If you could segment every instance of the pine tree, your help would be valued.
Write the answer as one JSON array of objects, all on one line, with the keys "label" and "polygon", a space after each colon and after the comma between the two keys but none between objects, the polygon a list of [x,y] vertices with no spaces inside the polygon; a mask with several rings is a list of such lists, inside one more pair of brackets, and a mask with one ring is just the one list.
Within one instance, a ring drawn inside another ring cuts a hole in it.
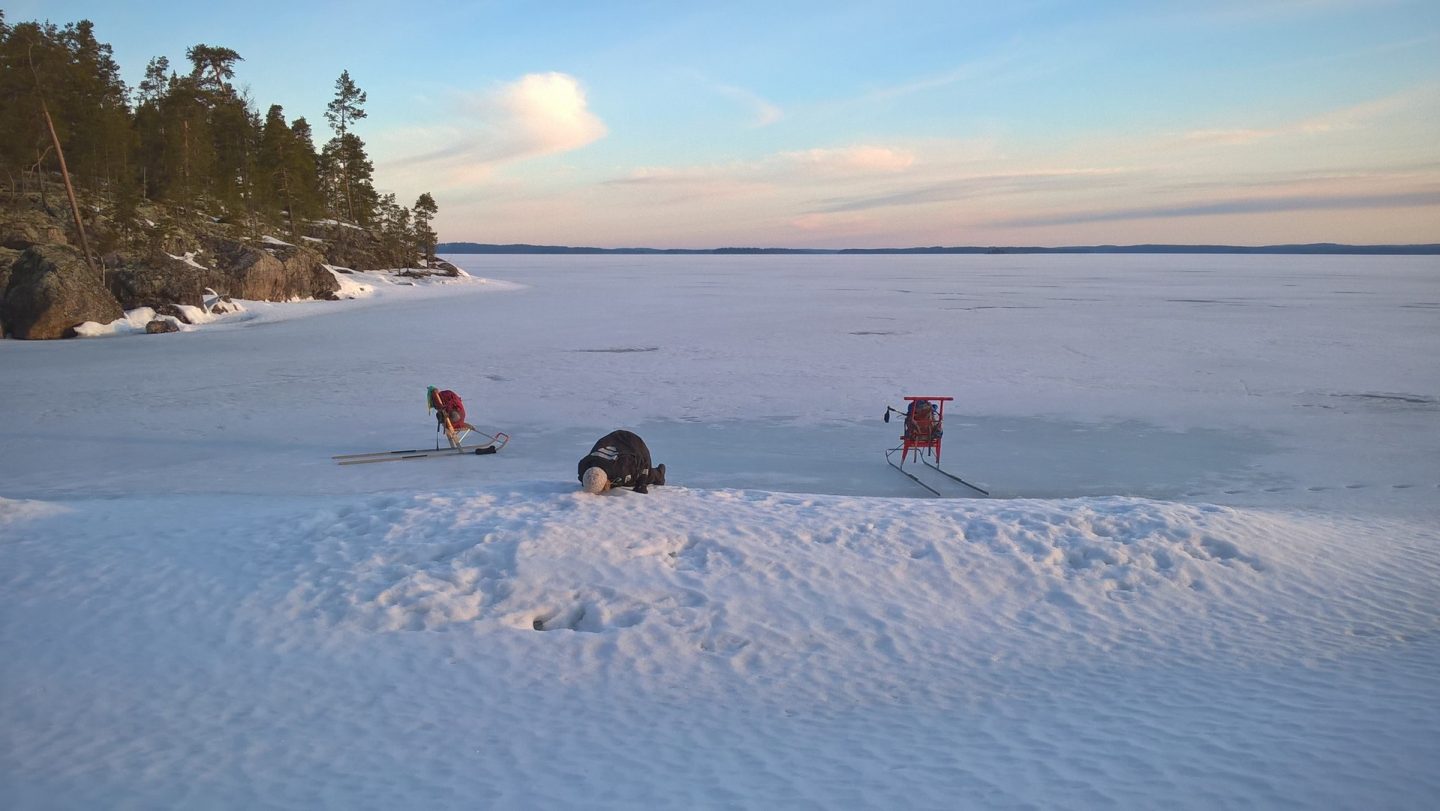
[{"label": "pine tree", "polygon": [[327,106],[325,116],[338,136],[344,137],[349,130],[349,124],[357,120],[365,118],[367,114],[363,108],[367,100],[367,94],[354,83],[347,70],[343,70],[335,85],[336,96]]},{"label": "pine tree", "polygon": [[431,223],[438,212],[438,208],[432,196],[427,192],[421,194],[414,205],[414,232],[416,239],[416,249],[421,259],[427,262],[435,258],[435,247],[439,236],[432,230]]},{"label": "pine tree", "polygon": [[262,125],[257,158],[257,174],[259,178],[256,191],[256,206],[263,218],[277,222],[284,211],[288,210],[288,200],[292,183],[286,163],[291,136],[281,105],[271,104]]},{"label": "pine tree", "polygon": [[69,57],[57,90],[52,113],[63,120],[68,134],[65,150],[78,182],[93,191],[111,190],[119,182],[129,182],[129,158],[128,91],[119,75],[119,66],[113,59],[111,46],[95,39],[93,22],[82,20],[61,30],[61,43]]},{"label": "pine tree", "polygon": [[65,25],[31,22],[10,25],[0,9],[0,190],[7,185],[12,194],[38,193],[41,204],[53,210],[56,180],[65,180],[80,240],[99,223],[95,212],[106,213],[133,237],[141,233],[139,209],[146,200],[170,202],[185,210],[247,218],[252,227],[279,223],[298,236],[300,222],[331,210],[361,225],[377,224],[400,257],[434,242],[419,238],[411,226],[410,212],[374,190],[372,162],[353,126],[365,117],[366,95],[345,70],[336,82],[336,96],[324,113],[336,134],[318,154],[310,125],[300,117],[287,127],[282,109],[275,105],[263,118],[254,102],[231,84],[241,56],[232,49],[200,43],[185,50],[191,70],[177,74],[166,56],[152,58],[134,92],[123,83],[110,46],[98,40],[89,20]]},{"label": "pine tree", "polygon": [[213,140],[215,161],[207,181],[209,196],[236,220],[241,211],[247,213],[253,208],[252,187],[254,156],[259,139],[259,124],[246,99],[231,94],[220,97],[208,111],[208,120]]},{"label": "pine tree", "polygon": [[244,60],[232,49],[200,43],[188,48],[185,54],[193,66],[184,89],[193,92],[203,115],[210,140],[211,162],[194,179],[205,198],[232,220],[254,213],[253,169],[260,128],[258,112],[253,109],[249,99],[240,96],[228,82],[234,75],[234,64]]},{"label": "pine tree", "polygon": [[168,77],[170,73],[169,59],[163,55],[151,59],[145,70],[145,76],[138,85],[135,101],[137,108],[146,104],[156,103],[164,94],[168,85]]},{"label": "pine tree", "polygon": [[[96,193],[129,176],[127,141],[128,119],[127,92],[108,44],[98,42],[89,20],[60,27],[53,24],[23,23],[10,28],[0,17],[0,110],[0,163],[13,188],[25,186],[26,175],[32,175],[43,195],[44,172],[57,168],[58,153],[65,153],[67,167],[76,186]],[[56,135],[53,144],[48,134],[52,125]]]},{"label": "pine tree", "polygon": [[413,260],[411,248],[413,244],[413,234],[410,227],[410,211],[398,205],[394,193],[387,193],[378,199],[375,219],[387,264],[394,267],[410,267]]},{"label": "pine tree", "polygon": [[0,167],[12,193],[26,191],[33,186],[43,191],[38,175],[50,149],[29,68],[29,61],[34,47],[47,48],[46,29],[35,23],[22,23],[13,27],[3,24],[3,11],[0,11],[0,110],[5,111],[0,117]]},{"label": "pine tree", "polygon": [[78,102],[74,95],[85,90],[105,92],[97,83],[105,78],[96,74],[86,57],[101,52],[91,33],[89,22],[60,29],[52,24],[25,23],[4,31],[4,48],[0,55],[0,84],[5,100],[14,104],[3,118],[14,118],[16,128],[11,132],[19,149],[12,154],[23,155],[26,147],[34,148],[34,169],[42,205],[45,201],[46,174],[54,167],[63,182],[79,245],[90,270],[100,273],[91,253],[88,236],[77,193],[77,186],[66,156],[67,150],[84,157],[87,144],[85,138],[72,136],[76,129],[96,122],[104,109],[103,102],[88,107]]},{"label": "pine tree", "polygon": [[378,195],[373,185],[373,164],[368,157],[362,140],[352,132],[329,141],[322,151],[321,163],[331,174],[329,185],[334,195],[332,206],[350,221],[360,225],[370,225],[378,202]]},{"label": "pine tree", "polygon": [[336,82],[336,97],[327,105],[326,116],[337,136],[328,143],[322,152],[324,166],[335,174],[328,185],[337,193],[331,205],[344,213],[347,219],[358,224],[368,224],[378,200],[370,178],[374,169],[365,152],[363,142],[350,131],[350,124],[367,116],[363,106],[367,99],[366,93],[357,86],[345,69]]},{"label": "pine tree", "polygon": [[258,206],[266,220],[283,221],[293,239],[299,236],[298,220],[315,215],[316,211],[314,184],[315,163],[307,124],[303,118],[297,119],[294,126],[286,125],[281,105],[271,105],[262,129],[257,162],[257,174],[260,178],[257,193]]},{"label": "pine tree", "polygon": [[164,138],[163,153],[159,191],[161,197],[186,208],[202,207],[209,189],[216,161],[207,97],[201,92],[192,78],[172,76],[161,106],[161,132]]},{"label": "pine tree", "polygon": [[161,56],[151,60],[147,67],[145,77],[139,84],[136,96],[132,127],[136,144],[136,160],[144,197],[148,199],[158,199],[165,175],[166,142],[164,108],[170,83],[168,58]]},{"label": "pine tree", "polygon": [[293,219],[306,219],[318,217],[324,210],[320,191],[316,152],[314,147],[311,127],[303,116],[293,121],[290,127],[292,140],[289,155],[289,165],[293,173],[294,181],[291,215]]},{"label": "pine tree", "polygon": [[191,76],[200,90],[208,92],[233,94],[233,89],[226,81],[234,77],[234,63],[243,60],[235,50],[223,47],[209,46],[202,43],[187,49],[186,55],[193,65]]}]

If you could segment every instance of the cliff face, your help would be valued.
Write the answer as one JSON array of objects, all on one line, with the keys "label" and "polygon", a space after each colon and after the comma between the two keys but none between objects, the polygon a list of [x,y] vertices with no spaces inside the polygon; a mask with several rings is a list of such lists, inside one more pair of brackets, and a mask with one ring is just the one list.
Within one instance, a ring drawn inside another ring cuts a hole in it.
[{"label": "cliff face", "polygon": [[123,262],[106,271],[107,287],[126,310],[142,306],[157,307],[169,303],[199,306],[207,288],[233,298],[269,301],[314,298],[332,298],[338,285],[332,273],[325,269],[324,257],[313,249],[274,243],[255,245],[227,238],[208,236],[201,239],[202,249],[179,256],[159,252],[140,263]]},{"label": "cliff face", "polygon": [[123,310],[179,304],[200,306],[207,289],[228,297],[254,300],[333,299],[340,286],[327,265],[350,270],[377,270],[414,266],[418,260],[383,244],[367,229],[332,221],[307,222],[299,239],[289,242],[255,228],[193,216],[183,219],[160,207],[148,207],[142,214],[149,229],[143,234],[123,237],[102,215],[94,214],[86,224],[87,236],[98,254],[99,273],[86,264],[65,213],[36,200],[0,200],[0,336],[31,339],[69,337],[83,321],[107,322],[121,316]]}]

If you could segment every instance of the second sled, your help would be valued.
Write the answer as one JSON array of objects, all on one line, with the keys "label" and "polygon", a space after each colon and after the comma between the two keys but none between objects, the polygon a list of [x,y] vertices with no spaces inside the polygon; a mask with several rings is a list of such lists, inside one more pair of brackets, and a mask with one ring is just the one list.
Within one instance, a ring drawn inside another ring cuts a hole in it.
[{"label": "second sled", "polygon": [[[936,496],[943,496],[940,490],[914,475],[915,465],[921,465],[982,495],[989,496],[987,491],[940,467],[943,444],[943,424],[945,404],[955,398],[947,396],[905,396],[908,406],[902,411],[887,406],[883,419],[888,424],[892,413],[904,415],[904,427],[900,445],[886,451],[886,462],[898,471]],[[907,462],[912,463],[910,471],[906,469]],[[894,457],[899,453],[898,463]]]}]

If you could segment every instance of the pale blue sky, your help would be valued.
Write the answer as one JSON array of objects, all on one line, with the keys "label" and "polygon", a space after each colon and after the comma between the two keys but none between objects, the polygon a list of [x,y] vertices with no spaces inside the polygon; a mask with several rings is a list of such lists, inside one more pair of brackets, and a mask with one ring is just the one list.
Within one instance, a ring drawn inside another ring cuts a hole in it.
[{"label": "pale blue sky", "polygon": [[201,42],[233,48],[244,57],[235,77],[263,110],[273,102],[310,119],[322,141],[329,136],[322,114],[341,69],[369,93],[369,117],[357,126],[377,163],[377,186],[408,204],[423,190],[436,195],[441,239],[613,246],[868,246],[994,244],[1380,242],[1440,242],[1440,4],[1430,0],[1252,0],[1248,2],[734,2],[687,9],[684,3],[255,2],[238,4],[71,2],[5,3],[7,21],[92,19],[133,85],[154,55],[182,66],[186,47]]}]

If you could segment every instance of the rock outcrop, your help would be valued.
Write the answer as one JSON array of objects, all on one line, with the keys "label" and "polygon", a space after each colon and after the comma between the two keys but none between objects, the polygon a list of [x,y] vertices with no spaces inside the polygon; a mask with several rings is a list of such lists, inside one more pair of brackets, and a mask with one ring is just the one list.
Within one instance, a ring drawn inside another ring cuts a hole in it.
[{"label": "rock outcrop", "polygon": [[40,208],[28,209],[12,209],[6,210],[0,218],[0,247],[16,250],[23,250],[34,245],[68,244],[69,240],[65,228]]},{"label": "rock outcrop", "polygon": [[321,221],[307,224],[306,236],[320,245],[328,264],[358,270],[379,270],[393,268],[407,263],[391,261],[377,240],[366,230],[353,226],[332,221]]},{"label": "rock outcrop", "polygon": [[12,268],[20,255],[20,251],[0,247],[0,339],[7,334],[3,315],[5,294],[10,279]]},{"label": "rock outcrop", "polygon": [[282,301],[299,298],[330,298],[339,286],[333,275],[325,269],[322,257],[313,250],[291,245],[273,244],[257,247],[231,239],[204,237],[202,241],[217,273],[211,286],[218,292],[235,298],[270,301]]},{"label": "rock outcrop", "polygon": [[13,250],[4,248],[0,248],[0,303],[3,303],[5,291],[8,285],[13,265],[19,258],[21,254],[21,250]]},{"label": "rock outcrop", "polygon": [[269,243],[259,247],[238,240],[211,236],[200,239],[205,249],[196,254],[179,257],[159,252],[140,265],[121,266],[110,274],[110,289],[126,310],[145,306],[157,308],[164,304],[181,304],[201,306],[207,289],[236,298],[272,301],[311,298],[332,298],[339,285],[317,252],[307,248]]},{"label": "rock outcrop", "polygon": [[[63,214],[34,199],[27,202],[17,198],[0,205],[0,335],[31,338],[68,336],[84,320],[108,323],[128,310],[179,305],[204,306],[210,289],[221,297],[254,300],[336,299],[340,285],[327,265],[340,270],[386,270],[416,263],[407,246],[384,243],[366,229],[330,220],[306,223],[303,237],[291,237],[298,245],[258,236],[234,223],[195,215],[181,216],[166,207],[146,204],[138,215],[153,230],[139,236],[117,230],[111,222],[97,214],[86,224],[105,269],[103,274],[90,273],[71,237]],[[457,269],[436,261],[419,275],[458,275]]]},{"label": "rock outcrop", "polygon": [[459,268],[447,261],[436,258],[429,261],[427,267],[441,275],[453,278],[460,276],[460,272]]},{"label": "rock outcrop", "polygon": [[179,304],[202,306],[206,288],[212,285],[214,271],[193,264],[185,259],[158,252],[140,265],[122,265],[109,273],[109,288],[125,310],[141,307],[159,308],[163,304]]},{"label": "rock outcrop", "polygon": [[167,316],[175,319],[181,323],[188,324],[192,323],[187,315],[175,304],[163,304],[154,308],[157,316]]},{"label": "rock outcrop", "polygon": [[24,252],[13,266],[0,310],[0,319],[13,337],[28,339],[52,339],[72,336],[76,326],[87,321],[107,323],[124,316],[120,304],[77,250],[64,245],[33,245]]}]

